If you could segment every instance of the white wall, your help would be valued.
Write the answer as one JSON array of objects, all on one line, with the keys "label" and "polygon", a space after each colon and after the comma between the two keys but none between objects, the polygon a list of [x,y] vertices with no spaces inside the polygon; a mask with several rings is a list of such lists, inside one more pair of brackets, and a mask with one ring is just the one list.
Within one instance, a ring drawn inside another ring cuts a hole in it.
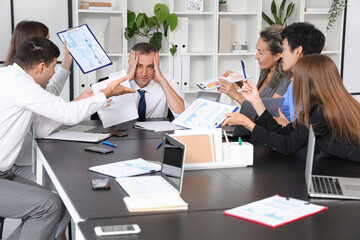
[{"label": "white wall", "polygon": [[[344,84],[350,93],[360,93],[360,75],[358,70],[359,66],[358,58],[360,55],[360,29],[359,25],[360,19],[360,0],[348,0],[347,14],[346,19],[345,42],[344,57],[343,76]],[[359,100],[359,97],[356,98]]]}]

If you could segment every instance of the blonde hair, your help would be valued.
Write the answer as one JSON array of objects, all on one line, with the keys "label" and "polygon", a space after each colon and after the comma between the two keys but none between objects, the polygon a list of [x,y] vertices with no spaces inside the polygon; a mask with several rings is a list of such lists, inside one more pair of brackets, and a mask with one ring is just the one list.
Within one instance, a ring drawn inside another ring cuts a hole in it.
[{"label": "blonde hair", "polygon": [[335,64],[328,56],[319,54],[315,54],[302,57],[295,66],[293,75],[294,81],[293,92],[295,113],[298,117],[295,124],[303,123],[309,128],[310,111],[312,103],[315,103],[321,107],[332,134],[332,140],[337,137],[346,144],[355,145],[360,146],[360,103],[353,98],[345,88],[337,68]]}]

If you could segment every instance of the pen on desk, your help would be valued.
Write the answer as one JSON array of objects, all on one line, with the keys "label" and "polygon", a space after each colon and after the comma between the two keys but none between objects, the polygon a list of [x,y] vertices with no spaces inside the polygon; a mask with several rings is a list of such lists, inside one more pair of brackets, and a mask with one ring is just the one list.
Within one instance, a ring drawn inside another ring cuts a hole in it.
[{"label": "pen on desk", "polygon": [[106,145],[114,147],[118,147],[117,146],[116,144],[104,141],[101,142],[105,145]]},{"label": "pen on desk", "polygon": [[163,142],[162,141],[157,145],[157,149],[158,149],[162,146]]},{"label": "pen on desk", "polygon": [[245,69],[245,65],[243,61],[244,60],[241,60],[242,70],[243,70],[244,78],[247,79]]}]

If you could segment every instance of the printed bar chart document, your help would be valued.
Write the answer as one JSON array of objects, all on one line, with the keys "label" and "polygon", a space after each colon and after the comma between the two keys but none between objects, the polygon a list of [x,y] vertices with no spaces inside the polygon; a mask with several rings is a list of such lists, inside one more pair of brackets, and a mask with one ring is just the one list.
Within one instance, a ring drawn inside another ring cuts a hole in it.
[{"label": "printed bar chart document", "polygon": [[73,28],[57,33],[58,36],[62,42],[66,42],[68,50],[81,70],[85,74],[98,69],[112,64],[112,62],[89,28],[86,23],[77,27]]},{"label": "printed bar chart document", "polygon": [[223,213],[231,216],[241,218],[275,228],[282,225],[311,215],[325,210],[327,209],[327,207],[310,203],[305,201],[292,198],[288,198],[277,195],[271,197],[248,204],[239,207],[224,211]]},{"label": "printed bar chart document", "polygon": [[[233,83],[241,81],[245,79],[244,75],[243,70],[239,70],[230,74],[226,77],[222,76],[215,78],[210,79],[197,84],[196,85],[201,89],[207,91],[220,87],[220,85],[217,85],[215,82],[219,81],[219,79],[223,79]],[[247,79],[252,78],[249,74],[246,74]]]},{"label": "printed bar chart document", "polygon": [[172,121],[173,124],[183,127],[195,130],[206,129],[213,129],[221,126],[221,124],[225,119],[224,114],[234,112],[238,110],[238,107],[225,104],[201,98],[197,98],[194,102],[183,111],[177,118]]}]

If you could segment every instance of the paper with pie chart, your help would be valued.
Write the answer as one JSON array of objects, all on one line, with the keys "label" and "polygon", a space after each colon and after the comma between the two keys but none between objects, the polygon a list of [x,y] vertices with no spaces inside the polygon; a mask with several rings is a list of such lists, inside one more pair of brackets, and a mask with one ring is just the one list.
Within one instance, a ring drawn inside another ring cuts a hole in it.
[{"label": "paper with pie chart", "polygon": [[[218,88],[220,86],[215,84],[220,78],[228,81],[232,83],[238,82],[244,80],[244,75],[242,70],[238,70],[230,74],[226,77],[222,76],[215,78],[210,79],[197,84],[196,85],[201,89],[206,91]],[[246,74],[247,79],[252,78],[249,74]]]}]

